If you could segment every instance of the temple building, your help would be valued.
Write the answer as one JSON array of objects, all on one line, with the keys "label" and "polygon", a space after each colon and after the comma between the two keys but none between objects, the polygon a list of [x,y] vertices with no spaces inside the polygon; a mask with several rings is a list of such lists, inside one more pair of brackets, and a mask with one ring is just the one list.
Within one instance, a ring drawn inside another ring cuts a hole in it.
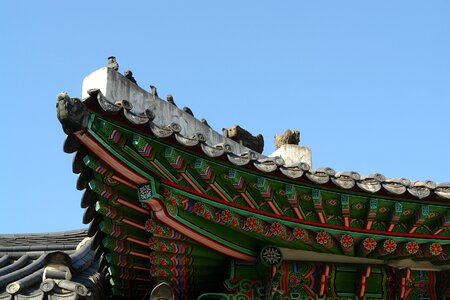
[{"label": "temple building", "polygon": [[41,236],[0,236],[0,299],[281,299],[446,299],[450,297],[450,184],[427,181],[411,181],[405,178],[387,178],[381,174],[361,175],[356,172],[337,172],[331,168],[313,168],[311,150],[299,144],[299,131],[289,130],[276,138],[277,150],[269,156],[262,155],[264,140],[261,135],[254,136],[238,125],[216,133],[204,120],[197,120],[189,108],[179,109],[170,95],[163,101],[154,86],[148,91],[138,86],[130,71],[124,77],[112,65],[98,70],[84,78],[81,100],[62,93],[57,97],[57,114],[65,133],[64,151],[74,155],[72,171],[78,174],[77,188],[84,191],[80,206],[85,209],[82,219],[88,230]]}]

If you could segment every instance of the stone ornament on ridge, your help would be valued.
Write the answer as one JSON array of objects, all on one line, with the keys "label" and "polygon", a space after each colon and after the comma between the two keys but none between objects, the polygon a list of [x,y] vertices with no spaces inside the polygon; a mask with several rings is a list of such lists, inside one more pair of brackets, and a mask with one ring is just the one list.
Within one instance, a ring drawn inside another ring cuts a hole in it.
[{"label": "stone ornament on ridge", "polygon": [[119,69],[119,65],[116,60],[116,57],[114,56],[109,56],[108,58],[108,62],[107,67],[116,70],[114,71],[118,71]]},{"label": "stone ornament on ridge", "polygon": [[275,145],[276,149],[280,148],[283,145],[287,144],[298,145],[300,141],[300,133],[298,130],[294,130],[288,129],[283,134],[279,135],[275,135]]},{"label": "stone ornament on ridge", "polygon": [[131,70],[126,70],[123,75],[124,75],[124,77],[131,81],[133,83],[137,85],[137,83],[134,77],[133,78],[133,74]]},{"label": "stone ornament on ridge", "polygon": [[223,128],[223,137],[229,138],[246,147],[259,153],[262,153],[264,146],[264,137],[260,134],[254,136],[246,130],[242,128],[238,125],[235,125],[230,128]]},{"label": "stone ornament on ridge", "polygon": [[65,92],[60,92],[57,97],[56,109],[57,113],[57,117],[61,124],[65,133],[68,134],[84,129],[87,125],[87,109],[80,99],[76,98],[72,98]]}]

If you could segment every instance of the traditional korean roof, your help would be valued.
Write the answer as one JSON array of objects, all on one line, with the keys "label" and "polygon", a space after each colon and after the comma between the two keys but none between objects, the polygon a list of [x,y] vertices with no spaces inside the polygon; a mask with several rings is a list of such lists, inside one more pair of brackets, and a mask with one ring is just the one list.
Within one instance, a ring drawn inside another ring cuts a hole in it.
[{"label": "traditional korean roof", "polygon": [[38,234],[6,234],[0,235],[0,299],[42,299],[46,297],[50,299],[97,299],[104,294],[105,281],[103,275],[98,271],[100,260],[96,255],[95,239],[87,237],[87,230],[75,230],[69,231]]},{"label": "traditional korean roof", "polygon": [[[379,299],[388,297],[385,286],[395,287],[396,278],[388,274],[387,268],[441,272],[449,270],[450,230],[450,183],[387,178],[380,174],[362,176],[355,172],[337,172],[330,168],[311,168],[311,150],[303,146],[285,145],[268,157],[216,132],[204,122],[197,120],[188,109],[180,110],[173,102],[159,99],[155,88],[147,92],[111,68],[103,68],[86,77],[83,86],[83,101],[63,93],[58,96],[57,113],[67,137],[64,146],[65,152],[74,153],[73,172],[80,174],[76,187],[85,191],[80,204],[86,210],[82,221],[89,226],[89,234],[100,233],[100,249],[104,254],[114,295],[126,298],[138,298],[148,293],[160,282],[169,283],[179,299],[223,290],[221,283],[227,278],[254,277],[261,261],[267,265],[279,265],[282,256],[289,261],[284,269],[297,268],[293,262],[309,260],[325,264],[317,268],[325,278],[331,277],[329,263],[382,265],[376,272],[385,274],[373,282],[373,293]],[[361,284],[372,272],[354,269],[360,281],[343,296],[365,295]],[[322,281],[316,285],[318,297],[324,297],[327,283]]]},{"label": "traditional korean roof", "polygon": [[[334,186],[338,188],[375,194],[382,194],[401,195],[421,199],[450,199],[450,182],[436,182],[428,180],[412,181],[406,178],[390,178],[379,173],[362,175],[355,171],[337,171],[330,167],[311,168],[310,159],[303,160],[300,156],[295,164],[290,158],[288,163],[281,155],[267,157],[241,145],[232,140],[217,133],[207,125],[196,119],[190,114],[140,88],[128,81],[119,73],[113,73],[110,68],[107,76],[104,68],[90,75],[84,87],[83,95],[87,101],[96,101],[104,112],[116,114],[122,117],[122,122],[128,122],[132,125],[146,126],[149,132],[159,138],[166,138],[173,137],[181,146],[190,148],[199,147],[207,157],[227,159],[236,166],[254,168],[266,173],[280,172],[285,178],[304,180],[316,184],[327,186]],[[110,91],[107,96],[102,93],[100,87],[93,84],[92,77],[106,76],[112,82],[119,82],[124,85],[117,89],[125,89]],[[122,100],[120,96],[129,96]]]}]

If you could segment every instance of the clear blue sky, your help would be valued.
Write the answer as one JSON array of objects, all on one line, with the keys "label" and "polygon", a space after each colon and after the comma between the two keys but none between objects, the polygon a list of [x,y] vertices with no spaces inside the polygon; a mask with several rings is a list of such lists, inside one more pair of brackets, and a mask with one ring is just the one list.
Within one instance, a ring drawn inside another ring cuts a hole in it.
[{"label": "clear blue sky", "polygon": [[0,119],[0,190],[0,233],[57,231],[86,227],[81,223],[83,212],[79,205],[82,194],[75,189],[76,177],[71,171],[72,156],[61,151],[65,136],[55,114],[55,96],[64,89],[73,97],[80,97],[82,79],[91,72],[105,65],[107,56],[116,55],[122,71],[131,68],[140,86],[156,85],[160,95],[173,94],[178,106],[189,106],[198,118],[206,118],[215,130],[238,124],[255,134],[262,133],[266,141],[265,154],[273,152],[273,136],[288,128],[301,130],[301,144],[312,147],[314,168],[329,166],[338,171],[356,171],[362,174],[381,173],[388,177],[404,177],[414,180],[450,181],[450,1],[443,1],[221,1],[0,1],[0,10],[2,115]]}]

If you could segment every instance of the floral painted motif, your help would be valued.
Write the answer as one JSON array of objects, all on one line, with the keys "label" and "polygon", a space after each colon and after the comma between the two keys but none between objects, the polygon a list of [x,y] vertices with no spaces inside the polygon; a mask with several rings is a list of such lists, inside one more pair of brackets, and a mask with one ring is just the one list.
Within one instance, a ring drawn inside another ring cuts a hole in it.
[{"label": "floral painted motif", "polygon": [[254,217],[247,217],[246,221],[245,222],[245,230],[255,232],[259,234],[263,234],[264,224],[262,221]]},{"label": "floral painted motif", "polygon": [[409,254],[413,255],[417,253],[419,249],[419,246],[417,242],[413,241],[409,241],[406,245],[406,249]]},{"label": "floral painted motif", "polygon": [[311,196],[310,195],[306,195],[303,197],[304,201],[311,201]]},{"label": "floral painted motif", "polygon": [[146,231],[151,232],[154,230],[155,224],[153,220],[152,219],[148,219],[145,224],[144,227]]},{"label": "floral painted motif", "polygon": [[221,221],[226,224],[230,221],[232,217],[231,215],[231,211],[227,210],[223,210],[221,213]]},{"label": "floral painted motif", "polygon": [[353,246],[353,237],[349,235],[345,234],[342,236],[341,237],[340,242],[343,247],[347,249]]},{"label": "floral painted motif", "polygon": [[276,222],[274,222],[270,227],[270,231],[271,229],[272,234],[276,235],[280,235],[281,234],[283,230],[281,224],[280,224]]},{"label": "floral painted motif", "polygon": [[439,244],[435,242],[436,243],[432,243],[429,248],[431,254],[435,256],[437,256],[441,254],[442,252],[442,246]]},{"label": "floral painted motif", "polygon": [[325,232],[319,232],[316,237],[316,242],[324,246],[329,246],[327,245],[331,244],[331,237],[329,233]]},{"label": "floral painted motif", "polygon": [[203,203],[199,202],[196,202],[193,207],[193,212],[200,215],[204,213],[204,207]]},{"label": "floral painted motif", "polygon": [[303,228],[297,227],[295,229],[294,227],[293,234],[294,238],[299,239],[300,239],[304,240],[306,236],[307,233],[306,232]]},{"label": "floral painted motif", "polygon": [[283,225],[277,222],[275,222],[270,225],[270,233],[271,235],[278,236],[284,239],[288,238],[288,231],[285,225]]},{"label": "floral painted motif", "polygon": [[383,244],[383,248],[387,253],[391,253],[395,251],[397,247],[397,243],[394,241],[390,239],[387,239]]},{"label": "floral painted motif", "polygon": [[374,250],[377,244],[376,240],[374,238],[368,237],[363,240],[363,245],[364,249],[365,249],[370,252]]},{"label": "floral painted motif", "polygon": [[303,240],[301,241],[308,243],[306,244],[310,244],[314,243],[314,239],[312,235],[306,230],[300,227],[295,227],[292,231],[292,237],[298,240]]}]

